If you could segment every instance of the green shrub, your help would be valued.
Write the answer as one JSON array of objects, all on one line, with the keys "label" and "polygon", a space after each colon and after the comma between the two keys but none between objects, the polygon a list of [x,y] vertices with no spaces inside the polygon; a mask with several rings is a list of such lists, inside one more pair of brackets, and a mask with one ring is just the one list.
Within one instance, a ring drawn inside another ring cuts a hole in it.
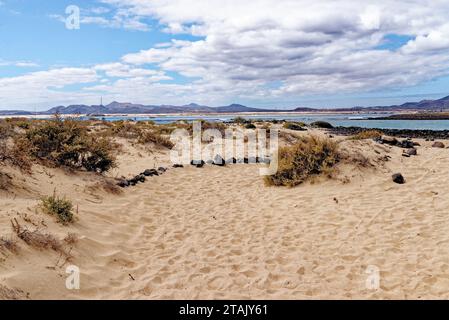
[{"label": "green shrub", "polygon": [[338,145],[330,139],[311,136],[302,139],[298,142],[291,146],[280,148],[278,155],[278,171],[273,175],[264,177],[266,185],[283,186],[294,186],[302,183],[312,176],[320,174],[330,174],[332,168],[339,160]]},{"label": "green shrub", "polygon": [[65,224],[72,222],[74,217],[73,212],[73,205],[71,201],[64,198],[60,198],[54,194],[52,196],[48,196],[41,199],[41,203],[40,205],[44,212],[48,214],[53,215],[57,217],[59,221]]}]

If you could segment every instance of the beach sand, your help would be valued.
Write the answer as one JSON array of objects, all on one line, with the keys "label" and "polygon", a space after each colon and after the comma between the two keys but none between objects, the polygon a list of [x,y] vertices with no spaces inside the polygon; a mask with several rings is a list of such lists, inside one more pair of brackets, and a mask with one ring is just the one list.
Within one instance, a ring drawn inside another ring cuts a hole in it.
[{"label": "beach sand", "polygon": [[[61,240],[72,232],[80,238],[75,244],[66,246],[72,258],[68,260],[58,252],[34,248],[18,240],[18,253],[0,252],[0,298],[39,299],[416,299],[449,298],[449,199],[445,193],[449,188],[449,149],[431,148],[431,142],[419,141],[418,156],[407,158],[401,156],[402,149],[364,140],[341,143],[352,152],[360,152],[370,159],[372,167],[341,166],[334,179],[320,178],[293,188],[266,187],[259,173],[259,165],[235,164],[222,167],[215,166],[171,168],[167,151],[150,151],[125,143],[124,152],[119,158],[119,165],[109,176],[132,176],[148,168],[166,166],[170,169],[161,176],[148,178],[145,183],[124,189],[121,194],[111,194],[98,187],[100,177],[87,173],[72,173],[35,165],[31,176],[11,168],[1,167],[13,177],[14,185],[10,191],[0,191],[0,236],[14,237],[10,221],[14,217],[24,226],[50,233]],[[55,191],[71,199],[77,207],[75,224],[63,226],[37,209],[40,197]],[[68,290],[65,285],[67,265],[77,265],[81,271],[80,290]],[[380,287],[376,289],[367,285],[371,270],[379,270]],[[405,185],[392,183],[391,175],[400,171],[406,179]],[[379,161],[389,155],[389,161]]]}]

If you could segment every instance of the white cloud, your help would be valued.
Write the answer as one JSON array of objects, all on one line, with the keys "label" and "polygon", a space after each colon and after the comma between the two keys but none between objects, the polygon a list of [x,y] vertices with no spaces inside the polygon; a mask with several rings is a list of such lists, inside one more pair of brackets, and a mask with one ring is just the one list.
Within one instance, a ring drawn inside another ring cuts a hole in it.
[{"label": "white cloud", "polygon": [[[104,2],[118,6],[132,14],[152,16],[158,18],[168,32],[178,33],[187,32],[205,39],[194,41],[175,42],[124,56],[123,62],[139,65],[158,64],[162,70],[178,72],[185,76],[198,77],[206,82],[217,82],[221,79],[228,79],[232,85],[241,86],[243,82],[251,83],[258,88],[269,82],[279,81],[284,84],[270,93],[274,94],[307,94],[319,92],[356,91],[399,87],[415,84],[445,74],[449,63],[449,33],[445,23],[449,17],[449,4],[442,1],[427,1],[425,7],[420,0],[401,3],[394,1],[285,1],[265,0],[246,2],[234,0],[224,2],[216,0],[204,1],[182,0],[172,1],[156,0],[151,2],[140,0],[104,0]],[[383,51],[374,49],[387,34],[404,34],[416,36],[416,40],[410,42],[400,50]],[[426,54],[439,49],[439,54]],[[224,93],[230,88],[223,88]]]},{"label": "white cloud", "polygon": [[[181,33],[196,36],[190,40],[175,40],[158,44],[143,50],[124,55],[120,61],[93,67],[89,69],[101,81],[98,85],[88,87],[77,94],[92,98],[96,92],[127,101],[153,103],[170,103],[194,101],[216,104],[226,100],[277,98],[281,101],[307,95],[348,92],[358,92],[400,88],[415,85],[449,73],[449,5],[448,1],[434,0],[400,2],[391,0],[371,1],[339,0],[335,1],[327,0],[308,1],[302,0],[260,0],[254,1],[228,0],[101,0],[102,6],[111,10],[92,9],[82,17],[82,23],[93,23],[109,27],[148,30],[146,19],[157,19],[161,29],[176,36]],[[388,34],[407,35],[413,38],[400,49],[380,50],[376,48]],[[193,79],[183,84],[167,83],[171,71]],[[114,79],[102,79],[103,75]]]}]

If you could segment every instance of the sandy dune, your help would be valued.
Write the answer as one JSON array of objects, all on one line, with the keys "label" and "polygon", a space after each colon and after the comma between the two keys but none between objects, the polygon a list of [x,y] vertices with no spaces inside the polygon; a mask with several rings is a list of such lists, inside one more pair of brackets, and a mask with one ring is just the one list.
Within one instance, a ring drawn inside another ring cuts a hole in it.
[{"label": "sandy dune", "polygon": [[[7,236],[12,234],[10,219],[14,217],[31,228],[36,227],[63,239],[69,232],[79,235],[79,239],[70,252],[73,258],[68,261],[52,250],[36,250],[19,241],[20,251],[15,254],[7,252],[0,254],[0,284],[11,291],[0,290],[3,298],[60,299],[247,299],[364,299],[449,298],[449,200],[445,194],[449,187],[449,149],[430,148],[430,142],[419,141],[418,157],[402,158],[400,148],[377,145],[371,141],[345,141],[343,146],[366,154],[376,167],[355,169],[350,166],[342,167],[334,180],[322,179],[293,188],[265,187],[256,165],[235,164],[224,167],[185,168],[171,169],[161,176],[149,178],[146,183],[125,189],[121,195],[111,194],[95,186],[99,178],[90,174],[69,174],[59,170],[35,166],[31,178],[9,168],[16,184],[12,192],[2,192],[0,200],[0,235]],[[78,220],[71,226],[62,226],[36,209],[39,196],[52,193],[55,188],[78,205]],[[113,176],[136,174],[144,169],[169,164],[167,152],[152,152],[127,145]],[[81,269],[81,289],[72,291],[65,289],[65,267],[71,263]],[[380,288],[376,290],[366,288],[367,268],[370,264],[380,269]],[[393,172],[401,172],[408,182],[403,185],[394,184],[390,178]],[[375,163],[374,161],[388,154],[391,161]]]}]

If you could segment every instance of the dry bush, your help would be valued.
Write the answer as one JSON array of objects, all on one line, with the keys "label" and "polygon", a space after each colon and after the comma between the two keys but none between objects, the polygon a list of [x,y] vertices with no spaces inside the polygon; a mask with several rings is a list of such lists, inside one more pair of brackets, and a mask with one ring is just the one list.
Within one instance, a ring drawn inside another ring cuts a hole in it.
[{"label": "dry bush", "polygon": [[232,122],[236,124],[242,125],[246,124],[251,123],[251,121],[240,116],[235,117],[232,121]]},{"label": "dry bush", "polygon": [[0,300],[20,300],[29,299],[28,294],[27,294],[23,291],[19,289],[14,288],[10,288],[0,284]]},{"label": "dry bush", "polygon": [[[203,120],[199,120],[201,123],[201,130],[204,131],[210,129],[214,129],[219,131],[222,135],[223,136],[225,135],[225,131],[227,127],[224,123],[218,122],[210,122]],[[192,136],[193,132],[193,123],[189,123],[186,127],[186,128]]]},{"label": "dry bush", "polygon": [[18,252],[18,248],[17,241],[13,240],[15,239],[4,237],[0,237],[0,252],[3,252],[8,251],[12,253],[16,253]]},{"label": "dry bush", "polygon": [[69,245],[73,245],[77,243],[79,239],[79,238],[76,234],[72,233],[68,233],[66,237],[63,239],[65,243]]},{"label": "dry bush", "polygon": [[295,144],[291,146],[280,148],[278,155],[278,170],[276,174],[264,177],[267,185],[282,186],[295,186],[302,183],[311,177],[321,174],[330,174],[334,165],[338,162],[340,157],[337,143],[329,139],[312,136],[310,137],[305,137]]},{"label": "dry bush", "polygon": [[298,142],[301,138],[301,137],[295,134],[289,132],[283,131],[279,131],[278,134],[279,139],[283,140],[284,141],[288,144],[293,144]]},{"label": "dry bush", "polygon": [[65,224],[73,222],[74,218],[73,211],[73,205],[71,201],[64,198],[57,197],[55,193],[51,196],[43,197],[41,200],[40,206],[43,211],[48,214],[53,215],[57,217],[59,221]]},{"label": "dry bush", "polygon": [[138,138],[138,142],[142,144],[150,143],[154,143],[155,145],[164,147],[170,149],[174,147],[174,145],[169,139],[158,133],[150,130],[140,130]]},{"label": "dry bush", "polygon": [[383,133],[377,130],[367,130],[360,132],[349,139],[355,140],[374,139],[376,139],[382,137]]},{"label": "dry bush", "polygon": [[306,126],[306,124],[302,122],[286,122],[283,124],[283,128],[291,130],[300,131],[304,131]]},{"label": "dry bush", "polygon": [[28,154],[28,149],[24,145],[13,143],[9,144],[5,141],[0,141],[0,162],[7,163],[13,166],[17,167],[21,170],[25,172],[30,172],[32,164],[30,158]]},{"label": "dry bush", "polygon": [[11,187],[12,183],[12,178],[9,174],[1,172],[0,173],[0,190],[7,190]]},{"label": "dry bush", "polygon": [[131,140],[135,140],[141,144],[154,143],[155,145],[165,147],[171,149],[174,145],[167,137],[163,136],[172,132],[172,131],[177,128],[173,127],[169,128],[168,126],[155,126],[152,122],[144,121],[135,123],[128,121],[117,121],[113,122],[113,126],[110,127],[105,131],[101,133],[103,136],[116,137],[114,136],[125,138]]},{"label": "dry bush", "polygon": [[41,122],[37,125],[26,132],[23,136],[16,140],[16,145],[22,150],[27,150],[33,157],[46,161],[55,165],[60,165],[75,169],[84,169],[88,171],[102,172],[107,171],[115,165],[114,148],[114,144],[108,139],[90,135],[87,126],[87,122],[70,119],[61,119],[57,114],[54,119]]},{"label": "dry bush", "polygon": [[26,228],[24,228],[20,225],[16,219],[12,219],[11,222],[14,231],[18,237],[22,240],[28,245],[34,247],[38,249],[51,249],[57,252],[61,253],[66,254],[66,253],[61,242],[52,235],[47,233],[47,234],[42,233],[38,230],[31,231]]},{"label": "dry bush", "polygon": [[1,119],[0,122],[0,140],[6,139],[12,137],[16,135],[16,131],[14,129],[14,125],[9,121],[8,120],[10,119]]},{"label": "dry bush", "polygon": [[123,193],[123,189],[116,185],[118,184],[112,180],[107,178],[105,179],[87,187],[91,193],[101,189],[108,193],[114,194],[117,195]]}]

